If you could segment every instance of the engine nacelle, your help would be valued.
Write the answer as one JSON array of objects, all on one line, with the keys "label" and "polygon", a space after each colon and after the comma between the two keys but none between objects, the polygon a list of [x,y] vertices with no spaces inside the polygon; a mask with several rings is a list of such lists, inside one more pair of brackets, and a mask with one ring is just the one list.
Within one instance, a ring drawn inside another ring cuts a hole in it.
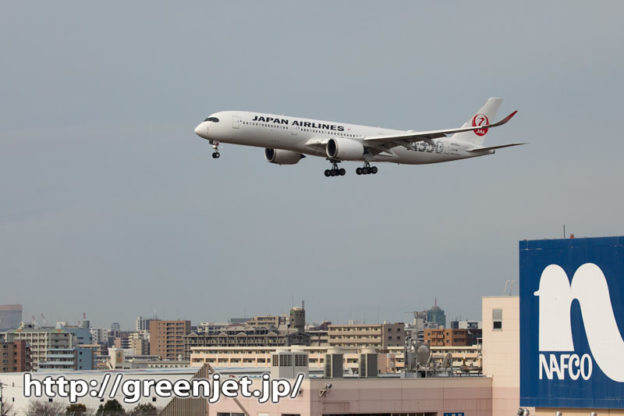
[{"label": "engine nacelle", "polygon": [[267,148],[265,150],[265,158],[271,163],[283,165],[289,165],[298,163],[300,159],[305,157],[303,154],[296,152],[288,150]]},{"label": "engine nacelle", "polygon": [[329,158],[339,160],[362,160],[364,153],[364,147],[362,143],[356,140],[344,138],[331,138],[326,145],[326,153]]}]

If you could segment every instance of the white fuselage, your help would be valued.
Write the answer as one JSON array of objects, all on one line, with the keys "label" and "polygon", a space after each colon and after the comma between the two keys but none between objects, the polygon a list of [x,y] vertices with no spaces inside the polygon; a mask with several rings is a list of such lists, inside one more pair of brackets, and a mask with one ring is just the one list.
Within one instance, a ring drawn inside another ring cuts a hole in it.
[{"label": "white fuselage", "polygon": [[[195,128],[195,132],[200,136],[214,143],[227,143],[267,148],[288,150],[314,156],[327,157],[324,143],[333,138],[342,138],[362,141],[368,137],[403,134],[410,133],[407,131],[335,122],[255,112],[235,111],[221,111],[213,114]],[[493,151],[475,152],[473,144],[447,137],[443,137],[394,147],[390,151],[364,155],[360,160],[371,162],[392,162],[402,164],[420,164],[435,163],[491,154]]]}]

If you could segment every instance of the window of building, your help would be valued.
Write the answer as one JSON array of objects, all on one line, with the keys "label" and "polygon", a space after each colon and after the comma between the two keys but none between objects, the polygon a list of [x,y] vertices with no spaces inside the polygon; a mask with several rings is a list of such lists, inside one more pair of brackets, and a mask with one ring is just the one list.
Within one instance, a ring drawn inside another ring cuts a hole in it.
[{"label": "window of building", "polygon": [[502,330],[502,309],[498,308],[492,310],[492,312],[493,330]]},{"label": "window of building", "polygon": [[292,356],[290,355],[281,355],[280,358],[280,367],[291,367],[292,365]]},{"label": "window of building", "polygon": [[303,354],[296,354],[295,357],[295,366],[299,367],[303,367],[308,365],[308,356]]}]

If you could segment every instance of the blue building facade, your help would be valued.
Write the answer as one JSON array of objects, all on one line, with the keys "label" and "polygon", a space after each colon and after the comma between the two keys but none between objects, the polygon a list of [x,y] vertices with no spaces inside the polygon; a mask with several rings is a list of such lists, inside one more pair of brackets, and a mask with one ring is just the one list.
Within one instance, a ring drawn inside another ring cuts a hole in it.
[{"label": "blue building facade", "polygon": [[520,241],[520,263],[520,406],[556,408],[624,409],[624,237]]},{"label": "blue building facade", "polygon": [[73,348],[52,348],[47,350],[45,361],[41,362],[39,365],[39,370],[63,370],[67,371],[76,370],[91,370],[95,369],[95,358],[93,350],[89,348],[75,347]]},{"label": "blue building facade", "polygon": [[75,336],[76,342],[78,345],[83,344],[92,344],[92,335],[90,331],[90,328],[86,327],[63,327],[63,329]]}]

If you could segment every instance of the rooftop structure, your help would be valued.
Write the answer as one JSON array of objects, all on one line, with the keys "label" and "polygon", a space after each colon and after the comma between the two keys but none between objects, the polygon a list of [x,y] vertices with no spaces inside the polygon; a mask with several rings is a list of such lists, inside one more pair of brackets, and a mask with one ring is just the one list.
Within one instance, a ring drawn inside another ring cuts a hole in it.
[{"label": "rooftop structure", "polygon": [[[416,415],[431,416],[447,414],[462,414],[466,416],[491,415],[491,379],[483,377],[452,377],[448,378],[418,379],[396,378],[312,378],[304,379],[298,395],[294,399],[288,398],[276,403],[267,403],[261,404],[255,399],[240,398],[236,401],[225,398],[208,406],[208,416],[240,414],[259,415],[287,414],[305,416],[328,415],[355,415],[359,414],[372,415]],[[251,389],[257,388],[260,380],[254,380]]]},{"label": "rooftop structure", "polygon": [[[310,335],[305,332],[305,311],[303,307],[293,307],[289,316],[285,315],[274,316],[270,315],[257,316],[244,323],[226,325],[222,324],[204,323],[200,324],[197,331],[189,334],[185,337],[185,357],[190,357],[191,349],[197,347],[276,347],[296,345],[310,345]],[[323,336],[319,333],[316,339],[318,343],[322,342]]]},{"label": "rooftop structure", "polygon": [[[271,354],[282,351],[303,352],[308,353],[308,364],[311,370],[322,371],[326,364],[326,355],[333,348],[314,346],[268,347],[242,347],[192,347],[190,355],[190,365],[196,367],[206,364],[216,367],[239,368],[269,368],[271,361]],[[481,350],[479,345],[467,347],[456,346],[448,347],[431,347],[431,363],[433,367],[438,368],[446,357],[450,357],[449,366],[453,367],[457,373],[472,374],[479,374],[481,370]],[[379,372],[383,374],[398,374],[404,370],[404,346],[396,346],[381,350],[377,350]],[[343,361],[343,373],[347,375],[358,375],[361,355],[366,348],[360,349],[340,349]]]}]

